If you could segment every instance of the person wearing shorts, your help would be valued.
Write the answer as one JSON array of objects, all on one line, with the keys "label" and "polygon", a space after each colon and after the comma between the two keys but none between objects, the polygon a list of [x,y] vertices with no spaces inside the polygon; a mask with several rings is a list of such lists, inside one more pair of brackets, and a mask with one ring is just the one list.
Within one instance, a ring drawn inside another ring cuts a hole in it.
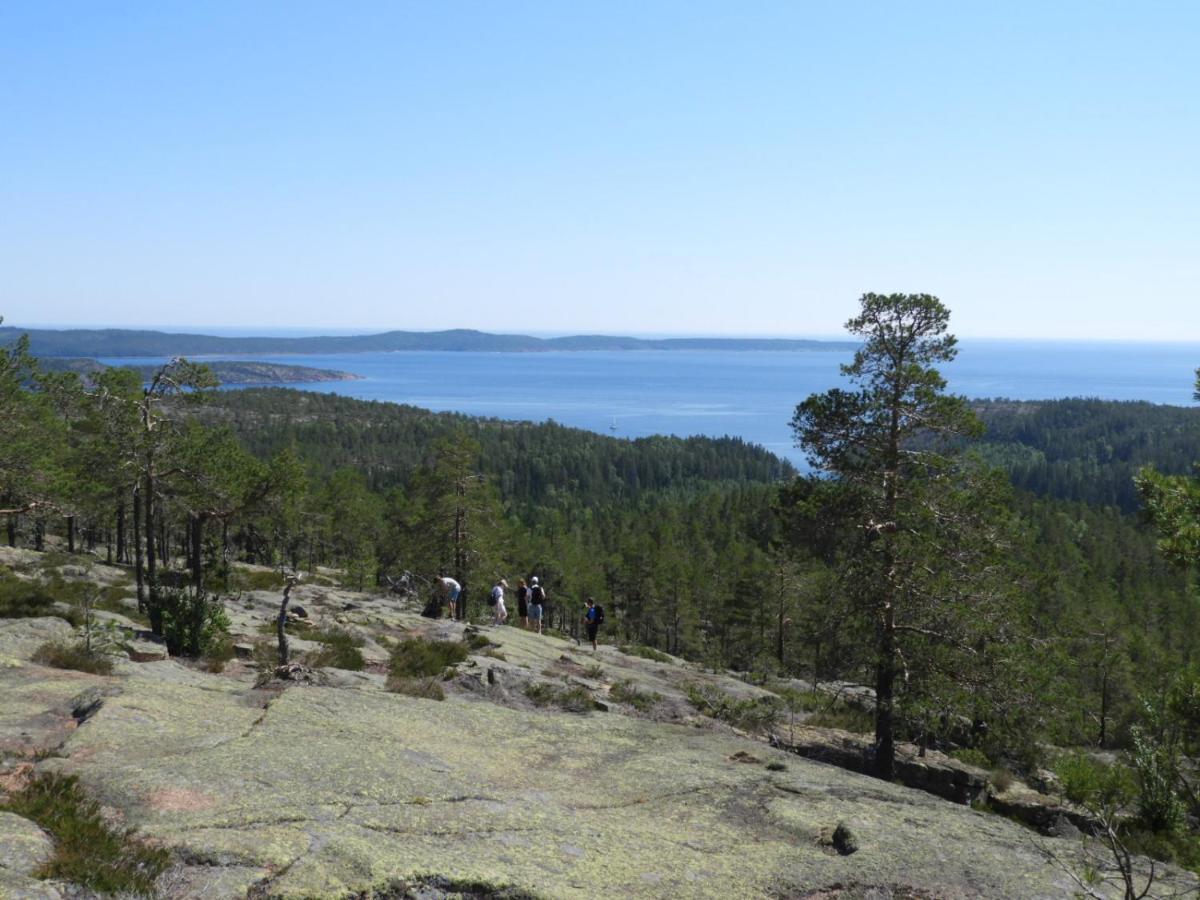
[{"label": "person wearing shorts", "polygon": [[535,575],[532,579],[532,586],[529,591],[529,601],[528,606],[529,616],[533,628],[538,634],[542,633],[544,610],[544,591],[538,583],[538,579]]},{"label": "person wearing shorts", "polygon": [[461,585],[454,579],[444,575],[438,578],[440,586],[448,601],[449,615],[450,619],[455,619],[457,602],[461,592]]}]

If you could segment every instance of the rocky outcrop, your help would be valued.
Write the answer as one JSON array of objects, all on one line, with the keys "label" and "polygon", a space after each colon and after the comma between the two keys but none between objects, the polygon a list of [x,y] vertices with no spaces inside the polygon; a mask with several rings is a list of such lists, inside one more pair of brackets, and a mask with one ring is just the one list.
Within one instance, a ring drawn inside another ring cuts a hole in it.
[{"label": "rocky outcrop", "polygon": [[[0,629],[0,745],[8,747],[7,764],[75,774],[114,818],[172,849],[178,865],[170,875],[176,896],[248,897],[436,896],[437,884],[470,896],[689,898],[851,896],[1046,898],[1071,896],[1073,883],[1064,868],[1048,863],[1038,841],[1050,841],[1057,858],[1077,861],[1078,841],[1039,838],[1015,822],[768,746],[697,715],[684,700],[685,684],[702,681],[751,698],[762,690],[676,662],[655,662],[506,628],[478,630],[475,651],[446,685],[445,703],[385,691],[386,642],[418,634],[458,640],[465,633],[459,623],[429,620],[387,598],[353,596],[337,589],[307,586],[296,591],[314,624],[347,627],[366,635],[364,672],[325,671],[323,684],[272,682],[260,688],[250,661],[234,661],[219,675],[173,660],[120,662],[112,678],[43,668],[28,661],[36,638],[66,628],[43,619]],[[534,705],[525,688],[539,682],[581,687],[610,710],[573,714]],[[277,595],[252,593],[231,607],[239,642],[251,646],[278,607]],[[608,694],[618,682],[652,697],[641,710]]]}]

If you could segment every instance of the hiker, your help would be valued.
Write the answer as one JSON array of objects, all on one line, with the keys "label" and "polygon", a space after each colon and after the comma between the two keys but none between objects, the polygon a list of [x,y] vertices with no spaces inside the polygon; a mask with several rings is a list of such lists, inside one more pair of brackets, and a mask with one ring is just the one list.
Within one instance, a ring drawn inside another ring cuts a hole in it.
[{"label": "hiker", "polygon": [[533,576],[531,580],[532,584],[529,593],[529,614],[537,633],[541,634],[544,615],[544,608],[546,596],[537,576]]},{"label": "hiker", "polygon": [[489,599],[489,604],[493,606],[493,625],[498,626],[504,624],[507,618],[507,614],[504,601],[504,589],[509,588],[505,579],[501,578],[492,589]]},{"label": "hiker", "polygon": [[586,625],[588,637],[592,644],[593,652],[597,652],[597,640],[598,628],[604,621],[604,612],[602,607],[596,604],[593,598],[588,597],[586,601],[587,606],[583,618]]},{"label": "hiker", "polygon": [[445,575],[444,572],[438,578],[440,589],[447,599],[449,614],[450,619],[455,619],[457,610],[457,601],[461,592],[461,585],[454,579]]},{"label": "hiker", "polygon": [[[529,629],[529,616],[528,603],[530,591],[524,578],[519,579],[519,585],[516,593],[518,605],[518,615],[521,621],[521,628]],[[534,581],[536,584],[536,577]]]}]

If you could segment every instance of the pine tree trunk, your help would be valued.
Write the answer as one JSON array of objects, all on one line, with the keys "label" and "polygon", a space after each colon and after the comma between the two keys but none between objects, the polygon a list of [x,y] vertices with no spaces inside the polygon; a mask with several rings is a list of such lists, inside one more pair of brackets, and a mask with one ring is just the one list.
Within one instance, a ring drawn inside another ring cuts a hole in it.
[{"label": "pine tree trunk", "polygon": [[195,514],[191,519],[190,525],[191,541],[190,555],[191,557],[193,586],[197,592],[201,591],[203,586],[202,539],[204,516]]},{"label": "pine tree trunk", "polygon": [[135,575],[138,612],[145,613],[146,609],[146,600],[144,580],[144,564],[143,549],[141,537],[141,497],[139,489],[135,487],[133,494],[133,541],[135,561]]},{"label": "pine tree trunk", "polygon": [[7,539],[10,547],[16,547],[17,533],[17,515],[10,515],[7,519]]},{"label": "pine tree trunk", "polygon": [[156,547],[157,533],[154,505],[154,480],[149,467],[145,479],[145,495],[143,499],[144,524],[146,551],[146,578],[148,585],[148,611],[152,633],[161,636],[163,624],[157,577],[157,560]]},{"label": "pine tree trunk", "polygon": [[66,516],[68,551],[69,554],[74,555],[75,551],[75,516]]},{"label": "pine tree trunk", "polygon": [[127,551],[125,539],[125,506],[123,498],[118,504],[116,514],[116,559],[119,564],[124,564],[128,563]]}]

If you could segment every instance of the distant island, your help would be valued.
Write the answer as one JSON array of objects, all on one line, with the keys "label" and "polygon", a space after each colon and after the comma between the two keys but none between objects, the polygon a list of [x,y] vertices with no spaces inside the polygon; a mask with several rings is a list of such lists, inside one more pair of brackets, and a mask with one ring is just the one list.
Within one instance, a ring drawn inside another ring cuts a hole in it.
[{"label": "distant island", "polygon": [[[260,385],[303,384],[338,381],[360,380],[362,376],[342,371],[304,366],[253,361],[233,361],[219,360],[206,363],[223,385]],[[40,368],[49,371],[73,371],[85,376],[110,367],[93,358],[45,357],[40,360]],[[148,379],[158,367],[154,365],[123,366],[138,371]]]},{"label": "distant island", "polygon": [[0,344],[7,343],[22,334],[29,334],[32,354],[41,357],[158,357],[178,355],[197,356],[237,354],[318,354],[368,352],[428,351],[525,352],[617,350],[843,351],[857,350],[856,342],[797,339],[727,338],[685,338],[643,339],[619,336],[589,335],[544,338],[515,334],[495,334],[466,329],[431,332],[392,331],[370,335],[295,337],[228,337],[118,329],[81,329],[61,330],[0,327]]}]

